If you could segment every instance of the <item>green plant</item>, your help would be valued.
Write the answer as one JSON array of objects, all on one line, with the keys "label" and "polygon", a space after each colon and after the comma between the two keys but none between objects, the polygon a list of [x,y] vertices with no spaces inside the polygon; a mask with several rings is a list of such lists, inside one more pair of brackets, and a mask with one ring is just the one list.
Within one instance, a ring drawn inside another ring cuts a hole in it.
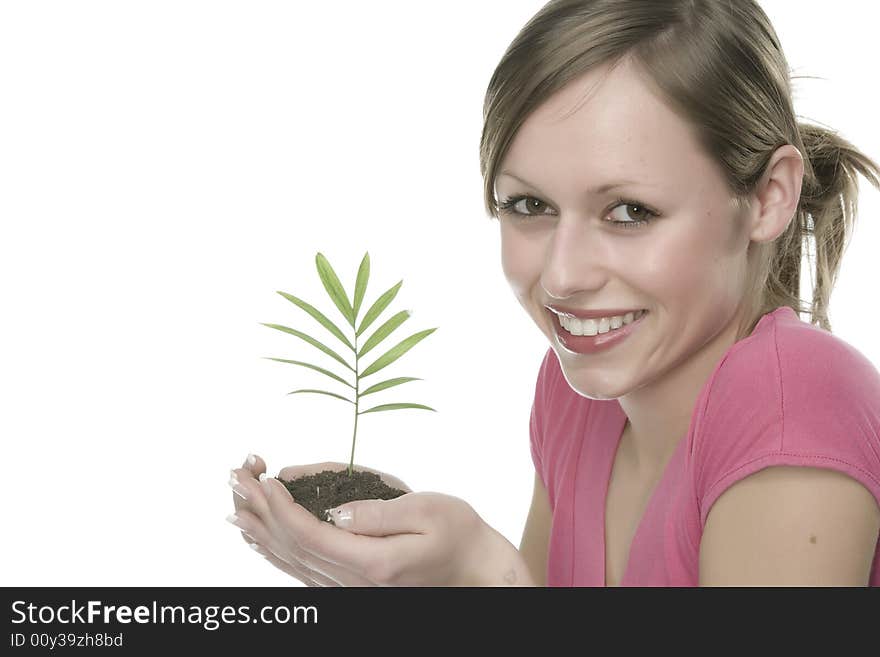
[{"label": "green plant", "polygon": [[[362,379],[381,370],[398,359],[419,342],[437,329],[433,328],[415,333],[387,351],[361,373],[358,369],[360,359],[400,326],[413,313],[405,310],[396,314],[374,331],[358,351],[357,339],[367,329],[396,296],[402,284],[402,280],[377,299],[365,314],[355,332],[354,345],[349,341],[340,329],[316,308],[296,297],[283,291],[276,292],[308,313],[353,352],[355,357],[354,368],[344,358],[317,340],[297,330],[277,324],[261,323],[263,325],[298,337],[324,352],[355,374],[355,385],[321,367],[300,361],[268,357],[268,359],[311,368],[355,390],[355,400],[326,390],[306,389],[295,390],[287,394],[315,393],[333,396],[355,405],[354,429],[348,475],[352,475],[358,420],[358,416],[367,413],[412,408],[436,411],[430,407],[413,403],[395,403],[378,405],[363,411],[358,411],[360,399],[367,395],[418,379],[414,377],[399,377],[380,382],[360,392],[360,384]],[[321,253],[316,253],[316,267],[321,281],[330,298],[353,329],[365,294],[370,272],[370,261],[368,252],[363,258],[356,277],[353,302],[349,298],[329,262]]]}]

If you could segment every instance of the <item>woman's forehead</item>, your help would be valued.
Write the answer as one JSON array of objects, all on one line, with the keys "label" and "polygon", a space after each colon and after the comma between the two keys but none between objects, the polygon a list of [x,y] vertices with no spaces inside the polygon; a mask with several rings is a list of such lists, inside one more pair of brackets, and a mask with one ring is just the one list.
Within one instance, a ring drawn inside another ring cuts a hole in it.
[{"label": "woman's forehead", "polygon": [[[621,180],[633,180],[644,184],[671,185],[705,175],[707,166],[712,165],[696,141],[691,127],[659,99],[638,73],[629,66],[620,66],[610,71],[597,69],[577,78],[555,94],[528,116],[517,132],[499,168],[536,184],[549,180],[577,179],[599,185]],[[512,180],[499,176],[499,182]]]}]

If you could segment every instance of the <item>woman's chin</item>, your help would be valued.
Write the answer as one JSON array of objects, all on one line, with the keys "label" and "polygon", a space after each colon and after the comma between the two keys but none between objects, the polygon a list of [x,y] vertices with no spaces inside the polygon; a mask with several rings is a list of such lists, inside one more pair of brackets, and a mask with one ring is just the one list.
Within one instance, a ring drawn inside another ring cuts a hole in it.
[{"label": "woman's chin", "polygon": [[603,385],[594,381],[587,384],[569,379],[569,377],[565,376],[567,382],[570,388],[579,395],[586,398],[599,401],[604,401],[616,399],[626,394],[629,390],[625,388],[622,389],[616,386],[609,384]]}]

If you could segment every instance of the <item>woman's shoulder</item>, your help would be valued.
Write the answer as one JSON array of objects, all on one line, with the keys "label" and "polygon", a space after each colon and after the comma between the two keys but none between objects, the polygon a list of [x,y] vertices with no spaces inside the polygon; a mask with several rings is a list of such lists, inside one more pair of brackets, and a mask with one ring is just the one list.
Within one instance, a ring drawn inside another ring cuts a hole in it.
[{"label": "woman's shoulder", "polygon": [[821,395],[830,394],[837,399],[843,391],[852,398],[864,398],[880,407],[880,373],[872,362],[853,345],[833,333],[800,319],[792,308],[784,306],[764,315],[750,336],[736,344],[719,370],[719,383],[733,385],[756,394],[765,394],[769,388],[779,388],[780,402],[792,402],[829,399]]},{"label": "woman's shoulder", "polygon": [[794,310],[786,308],[765,315],[754,332],[728,352],[704,391],[691,444],[696,486],[704,519],[714,500],[735,482],[759,470],[774,465],[805,466],[835,469],[856,479],[874,493],[880,504],[880,374],[870,360],[845,340],[821,328],[800,320]]},{"label": "woman's shoulder", "polygon": [[880,374],[868,358],[840,337],[799,319],[794,310],[784,307],[764,315],[752,334],[729,350],[705,385],[698,400],[692,451],[697,455],[722,454],[734,446],[744,454],[756,455],[797,450],[832,457],[835,451],[880,451]]},{"label": "woman's shoulder", "polygon": [[[859,460],[865,454],[880,454],[880,374],[868,358],[840,337],[799,319],[793,309],[785,308],[766,314],[752,334],[729,351],[704,389],[699,403],[694,441],[695,453],[727,459],[738,451],[744,459],[784,453]],[[870,466],[880,476],[879,460]]]}]

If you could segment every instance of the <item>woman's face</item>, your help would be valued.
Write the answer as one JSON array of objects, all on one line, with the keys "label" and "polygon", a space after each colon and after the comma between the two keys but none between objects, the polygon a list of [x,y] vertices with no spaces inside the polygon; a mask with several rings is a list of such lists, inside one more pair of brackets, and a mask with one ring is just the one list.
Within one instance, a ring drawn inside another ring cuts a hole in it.
[{"label": "woman's face", "polygon": [[[624,63],[615,70],[598,69],[580,77],[546,101],[523,123],[499,169],[494,190],[499,203],[516,196],[527,197],[518,203],[500,218],[503,271],[517,298],[549,340],[572,387],[582,395],[595,399],[618,398],[651,382],[682,363],[739,318],[738,306],[744,292],[749,236],[737,220],[737,210],[714,163],[704,155],[686,124],[651,93],[633,69]],[[649,312],[626,338],[594,353],[569,352],[557,334],[556,317],[545,305],[563,306],[585,311],[600,309],[645,309]],[[598,192],[593,188],[629,180],[620,187]],[[582,106],[565,118],[587,91],[591,93]]]}]

